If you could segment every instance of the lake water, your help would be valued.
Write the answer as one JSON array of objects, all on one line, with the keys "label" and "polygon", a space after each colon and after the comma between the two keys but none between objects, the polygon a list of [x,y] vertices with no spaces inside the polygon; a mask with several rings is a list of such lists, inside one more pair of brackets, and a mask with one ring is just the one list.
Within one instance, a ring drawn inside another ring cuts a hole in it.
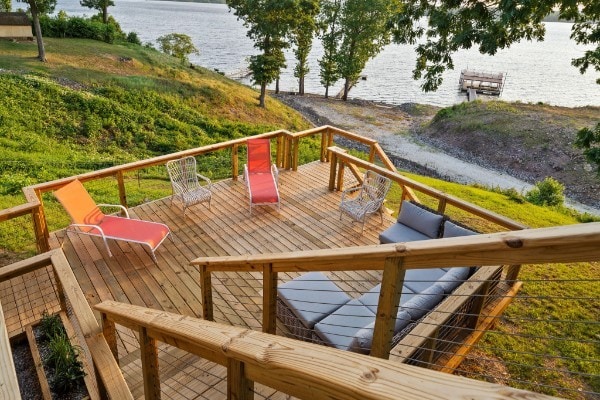
[{"label": "lake water", "polygon": [[[572,107],[590,105],[600,106],[600,86],[594,82],[599,76],[597,72],[588,71],[584,76],[570,64],[572,58],[580,57],[588,47],[578,45],[569,39],[571,23],[548,23],[545,42],[522,42],[500,52],[494,57],[481,55],[476,49],[461,51],[454,55],[455,70],[446,71],[443,84],[436,93],[423,93],[420,89],[420,82],[412,80],[412,71],[415,61],[415,53],[411,45],[390,45],[367,64],[363,72],[367,79],[359,81],[350,93],[350,97],[379,101],[395,104],[414,102],[445,106],[464,101],[465,97],[457,91],[460,70],[466,68],[486,72],[502,72],[507,75],[505,87],[500,99],[509,101],[536,102]],[[255,53],[252,41],[246,37],[246,29],[228,9],[227,5],[219,4],[132,0],[117,0],[109,10],[126,32],[135,31],[143,42],[154,43],[159,36],[175,32],[189,35],[201,54],[189,57],[193,63],[230,74],[247,68],[247,57]],[[309,59],[311,71],[306,79],[305,86],[307,92],[323,94],[324,90],[319,81],[317,60],[323,51],[317,39]],[[95,11],[79,6],[79,0],[58,0],[56,11],[64,10],[70,15],[92,15]],[[297,91],[297,80],[293,76],[293,54],[288,52],[288,68],[282,73],[280,87],[283,91]],[[330,94],[335,94],[342,88],[340,82],[330,89]]]}]

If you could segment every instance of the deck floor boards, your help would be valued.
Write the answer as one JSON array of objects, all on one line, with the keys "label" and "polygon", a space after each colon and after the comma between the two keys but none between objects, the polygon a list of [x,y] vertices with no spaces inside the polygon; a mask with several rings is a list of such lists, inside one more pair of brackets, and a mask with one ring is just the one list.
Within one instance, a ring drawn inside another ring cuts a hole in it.
[{"label": "deck floor boards", "polygon": [[[107,299],[201,318],[202,300],[198,270],[188,263],[198,257],[270,253],[378,244],[378,234],[394,221],[385,214],[383,226],[377,215],[369,218],[361,235],[359,224],[339,215],[340,193],[328,191],[329,164],[316,162],[301,166],[297,172],[281,171],[279,178],[281,208],[266,206],[254,207],[250,216],[245,186],[241,179],[220,181],[214,184],[211,208],[201,204],[188,208],[185,216],[177,204],[172,204],[168,197],[131,208],[132,215],[138,218],[166,223],[174,233],[172,239],[167,239],[156,252],[158,262],[154,263],[148,252],[141,245],[110,241],[111,258],[107,252],[101,239],[61,231],[52,233],[51,242],[55,247],[60,244],[91,307]],[[165,363],[162,391],[166,398],[225,398],[226,383],[223,379],[225,369],[164,345],[160,361]],[[262,322],[262,277],[260,273],[213,273],[214,320],[218,322],[260,330]],[[43,306],[32,294],[37,290],[53,295],[46,282],[49,272],[42,269],[28,287],[22,279],[11,286],[0,286],[0,293],[9,328],[18,329],[18,316],[12,314],[23,313],[26,320],[32,319]],[[119,355],[121,368],[136,398],[143,397],[143,384],[140,379],[141,365],[136,334],[119,326]],[[326,273],[353,298],[373,287],[382,277],[377,271]],[[286,398],[272,389],[256,386],[257,398]],[[345,188],[357,184],[353,176],[347,173]],[[298,275],[280,273],[278,278],[284,282]],[[32,305],[24,305],[30,297],[36,301]]]}]

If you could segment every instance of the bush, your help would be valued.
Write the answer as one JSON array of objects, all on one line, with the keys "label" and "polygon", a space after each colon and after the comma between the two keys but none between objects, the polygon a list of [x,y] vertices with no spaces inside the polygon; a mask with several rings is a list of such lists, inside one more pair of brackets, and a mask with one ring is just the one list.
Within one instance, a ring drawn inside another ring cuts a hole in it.
[{"label": "bush", "polygon": [[[112,18],[106,25],[95,17],[90,18],[74,17],[69,17],[66,13],[62,12],[57,17],[43,16],[40,17],[40,23],[43,35],[47,37],[64,38],[75,38],[90,39],[112,43],[118,39],[126,40],[126,36],[116,21]],[[134,32],[133,41],[137,36]]]},{"label": "bush", "polygon": [[544,180],[536,183],[533,189],[526,193],[525,198],[531,203],[542,206],[561,206],[564,202],[564,191],[565,187],[558,181],[551,177],[546,177]]}]

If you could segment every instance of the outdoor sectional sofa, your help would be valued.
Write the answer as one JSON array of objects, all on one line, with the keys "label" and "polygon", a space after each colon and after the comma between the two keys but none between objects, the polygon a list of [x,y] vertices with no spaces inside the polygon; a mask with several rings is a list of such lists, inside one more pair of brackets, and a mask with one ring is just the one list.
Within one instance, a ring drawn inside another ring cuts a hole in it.
[{"label": "outdoor sectional sofa", "polygon": [[[321,272],[309,272],[279,286],[277,314],[280,319],[296,338],[328,345],[345,350],[366,353],[370,352],[381,284],[377,285],[354,300]],[[470,276],[473,271],[472,267],[454,267],[411,270],[407,270],[402,290],[399,310],[396,318],[394,344],[398,342],[412,325],[430,311]],[[404,200],[397,222],[380,235],[381,243],[388,243],[472,235],[477,233],[460,226],[448,220],[443,216]]]}]

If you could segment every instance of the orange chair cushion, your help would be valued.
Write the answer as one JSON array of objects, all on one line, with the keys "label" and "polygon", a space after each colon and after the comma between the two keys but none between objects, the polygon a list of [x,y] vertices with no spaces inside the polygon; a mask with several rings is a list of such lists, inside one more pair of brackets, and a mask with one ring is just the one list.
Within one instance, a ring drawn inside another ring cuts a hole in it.
[{"label": "orange chair cushion", "polygon": [[273,175],[270,173],[264,173],[260,174],[249,174],[248,177],[249,191],[251,194],[251,201],[253,204],[270,203],[275,203],[279,202],[279,197],[275,181]]},{"label": "orange chair cushion", "polygon": [[100,226],[108,238],[125,240],[135,242],[148,244],[153,249],[162,242],[162,241],[169,232],[169,228],[165,225],[149,221],[125,218],[113,216],[105,216]]},{"label": "orange chair cushion", "polygon": [[63,206],[71,218],[73,224],[84,224],[97,225],[105,218],[105,214],[100,210],[85,188],[79,180],[74,181],[53,192],[55,196]]}]

